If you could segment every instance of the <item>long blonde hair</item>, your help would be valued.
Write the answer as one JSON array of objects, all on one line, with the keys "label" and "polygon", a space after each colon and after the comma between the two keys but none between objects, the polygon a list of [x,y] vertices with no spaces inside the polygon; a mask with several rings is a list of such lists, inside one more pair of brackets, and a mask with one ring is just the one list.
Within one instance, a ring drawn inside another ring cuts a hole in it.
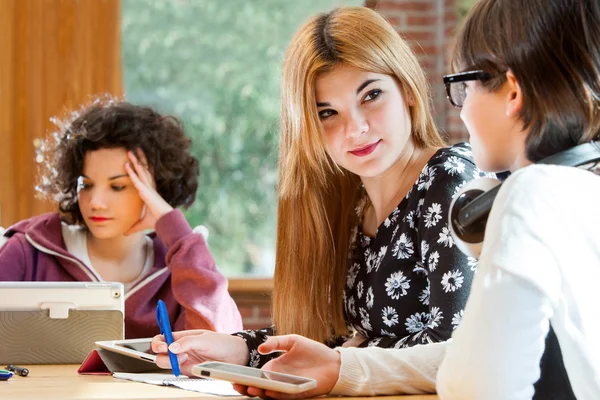
[{"label": "long blonde hair", "polygon": [[357,223],[355,208],[359,197],[360,177],[338,167],[328,155],[316,105],[315,86],[318,76],[340,64],[395,77],[405,96],[414,99],[414,105],[409,108],[412,125],[412,138],[417,147],[434,147],[445,145],[435,127],[430,110],[429,88],[423,71],[417,59],[407,44],[384,18],[372,10],[362,7],[343,7],[326,14],[317,15],[300,28],[289,45],[283,63],[279,166],[279,192],[276,261],[273,300],[273,318],[278,334],[300,334],[315,340],[323,341],[332,336],[346,333],[342,299],[352,232]]}]

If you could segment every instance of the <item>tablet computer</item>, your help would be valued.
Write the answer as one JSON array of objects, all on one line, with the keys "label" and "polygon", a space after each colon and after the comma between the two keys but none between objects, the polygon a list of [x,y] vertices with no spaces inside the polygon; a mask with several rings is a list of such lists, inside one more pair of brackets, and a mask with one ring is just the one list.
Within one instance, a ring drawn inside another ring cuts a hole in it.
[{"label": "tablet computer", "polygon": [[116,353],[148,362],[153,363],[155,362],[157,354],[152,351],[151,346],[152,338],[142,338],[138,339],[130,339],[106,341],[97,341],[95,344],[102,349],[112,352],[116,352]]},{"label": "tablet computer", "polygon": [[34,311],[48,309],[50,313],[60,314],[69,309],[82,310],[113,310],[124,311],[124,288],[122,283],[114,282],[0,282],[0,311]]},{"label": "tablet computer", "polygon": [[206,362],[192,366],[192,373],[196,376],[224,380],[243,385],[292,394],[301,393],[314,388],[317,386],[316,380],[293,375],[267,371],[255,368],[220,362]]},{"label": "tablet computer", "polygon": [[97,340],[115,340],[124,338],[124,289],[122,283],[102,282],[0,282],[0,337],[4,337],[0,344],[0,364],[52,364],[81,363],[95,346]]}]

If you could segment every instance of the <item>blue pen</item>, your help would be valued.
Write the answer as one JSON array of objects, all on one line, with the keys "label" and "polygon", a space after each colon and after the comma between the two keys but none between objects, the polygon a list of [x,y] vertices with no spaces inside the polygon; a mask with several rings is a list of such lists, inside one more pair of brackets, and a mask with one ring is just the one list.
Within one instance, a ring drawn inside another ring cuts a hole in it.
[{"label": "blue pen", "polygon": [[[173,338],[170,323],[165,304],[162,300],[158,300],[156,315],[157,320],[161,333],[164,337],[167,344],[169,347],[173,342]],[[180,371],[177,356],[169,350],[168,351],[170,362],[174,375],[178,377],[180,375]]]}]

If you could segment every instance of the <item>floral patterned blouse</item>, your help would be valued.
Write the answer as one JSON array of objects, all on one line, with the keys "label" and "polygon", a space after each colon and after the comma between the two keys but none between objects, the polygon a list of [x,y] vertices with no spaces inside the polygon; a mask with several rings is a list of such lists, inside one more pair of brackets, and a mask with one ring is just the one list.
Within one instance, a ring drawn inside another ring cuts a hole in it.
[{"label": "floral patterned blouse", "polygon": [[[448,340],[461,319],[476,266],[476,260],[466,256],[455,246],[448,227],[448,211],[453,197],[467,181],[487,175],[475,167],[469,143],[461,143],[437,151],[423,168],[419,177],[405,197],[378,228],[374,237],[365,236],[359,227],[354,246],[350,254],[350,263],[343,297],[345,317],[350,329],[367,338],[360,347],[372,346],[399,348]],[[260,355],[256,348],[275,332],[272,327],[255,331],[244,331],[236,334],[246,340],[250,353],[250,366],[259,367],[277,355]],[[340,344],[340,340],[331,340],[336,344]]]}]

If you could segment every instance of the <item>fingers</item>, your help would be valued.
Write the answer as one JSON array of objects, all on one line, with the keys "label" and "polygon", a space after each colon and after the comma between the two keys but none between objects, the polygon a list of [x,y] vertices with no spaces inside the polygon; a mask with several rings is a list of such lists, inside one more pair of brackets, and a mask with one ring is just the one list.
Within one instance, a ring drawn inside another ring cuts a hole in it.
[{"label": "fingers", "polygon": [[290,351],[296,343],[298,339],[298,335],[284,335],[282,336],[272,336],[265,342],[258,347],[259,353],[264,354],[268,354],[272,352],[279,351]]},{"label": "fingers", "polygon": [[247,388],[248,387],[240,384],[235,384],[234,382],[233,387],[233,389],[245,396],[248,396]]},{"label": "fingers", "polygon": [[[156,353],[167,353],[167,345],[163,335],[159,334],[152,338],[151,346],[152,350]],[[184,337],[189,336],[196,336],[201,335],[208,330],[198,329],[200,330],[191,330],[177,331],[172,333],[174,341],[176,341]]]},{"label": "fingers", "polygon": [[132,165],[135,172],[142,182],[151,187],[155,188],[154,179],[152,173],[150,172],[146,157],[141,149],[137,149],[135,155],[133,151],[128,151],[127,155],[130,160],[130,164]]},{"label": "fingers", "polygon": [[210,347],[210,343],[206,343],[206,341],[201,332],[200,334],[183,336],[177,340],[174,341],[169,347],[169,349],[172,353],[177,354],[185,353],[190,351],[194,351],[201,354],[207,351],[207,347]]},{"label": "fingers", "polygon": [[247,390],[248,396],[259,397],[265,399],[267,398],[265,392],[265,390],[259,388],[253,387],[248,387]]},{"label": "fingers", "polygon": [[[161,368],[166,369],[170,369],[172,368],[168,354],[160,354],[156,356],[155,364],[157,365]],[[187,354],[180,354],[178,355],[177,356],[178,362],[180,366],[183,366],[189,358]]]}]

